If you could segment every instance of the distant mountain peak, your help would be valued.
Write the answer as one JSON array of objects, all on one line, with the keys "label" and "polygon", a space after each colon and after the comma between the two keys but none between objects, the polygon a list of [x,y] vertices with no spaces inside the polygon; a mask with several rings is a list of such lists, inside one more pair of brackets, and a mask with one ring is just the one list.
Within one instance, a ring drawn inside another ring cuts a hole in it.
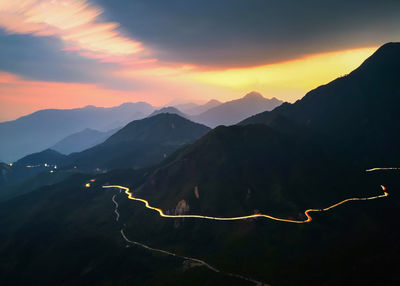
[{"label": "distant mountain peak", "polygon": [[264,98],[261,93],[254,91],[251,92],[246,94],[243,98],[246,99],[262,99]]},{"label": "distant mountain peak", "polygon": [[391,72],[398,71],[398,63],[400,59],[400,42],[391,42],[383,45],[379,48],[367,59],[362,63],[360,67],[353,72],[354,73],[361,72],[367,70],[379,70],[383,72]]},{"label": "distant mountain peak", "polygon": [[86,109],[96,109],[97,107],[93,105],[87,105],[83,108]]},{"label": "distant mountain peak", "polygon": [[374,53],[377,54],[378,54],[382,52],[388,52],[390,50],[394,50],[392,49],[399,50],[400,48],[400,42],[389,42],[384,44]]},{"label": "distant mountain peak", "polygon": [[209,101],[205,103],[205,105],[214,104],[221,104],[221,102],[215,99],[213,99],[209,100]]},{"label": "distant mountain peak", "polygon": [[167,106],[155,111],[147,117],[152,117],[159,114],[167,113],[172,114],[176,114],[180,116],[185,118],[186,116],[185,114],[180,111],[180,110],[175,107],[169,106]]}]

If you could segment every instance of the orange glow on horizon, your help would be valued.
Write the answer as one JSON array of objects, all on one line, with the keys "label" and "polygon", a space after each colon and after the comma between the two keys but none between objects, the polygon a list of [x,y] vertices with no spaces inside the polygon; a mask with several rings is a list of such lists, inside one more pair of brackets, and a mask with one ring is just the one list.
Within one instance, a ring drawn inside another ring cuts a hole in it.
[{"label": "orange glow on horizon", "polygon": [[252,90],[256,90],[268,98],[275,97],[285,101],[293,102],[305,95],[308,91],[348,73],[356,68],[378,48],[376,47],[366,47],[332,52],[315,54],[288,61],[251,67],[222,69],[208,69],[199,66],[183,64],[163,64],[159,62],[143,66],[131,67],[123,67],[115,72],[114,76],[128,78],[156,78],[160,81],[168,82],[170,84],[191,86],[195,84],[201,88],[207,86],[209,90],[218,89],[218,96],[210,96],[206,99],[214,98],[222,101],[233,100],[232,95],[236,94],[240,97]]},{"label": "orange glow on horizon", "polygon": [[[376,46],[364,48],[311,55],[303,58],[285,62],[246,68],[233,68],[222,70],[206,70],[205,68],[192,65],[173,63],[166,64],[155,59],[144,59],[114,55],[98,54],[94,52],[82,52],[87,57],[91,57],[103,62],[119,62],[119,69],[108,71],[110,78],[120,78],[127,82],[133,80],[142,84],[138,90],[133,91],[103,88],[101,84],[91,84],[36,81],[23,80],[19,76],[5,72],[0,72],[0,121],[14,119],[22,115],[46,108],[75,108],[87,105],[94,105],[108,107],[131,101],[145,101],[155,106],[161,106],[175,99],[204,102],[211,99],[216,99],[223,102],[239,98],[254,90],[260,92],[267,98],[276,97],[282,100],[292,102],[302,97],[310,90],[350,72],[357,67],[376,50]],[[75,50],[72,45],[68,50]]]},{"label": "orange glow on horizon", "polygon": [[94,105],[104,107],[111,107],[127,102],[145,101],[156,106],[163,104],[167,101],[162,97],[158,97],[155,91],[149,90],[144,93],[141,93],[103,88],[93,84],[55,82],[33,81],[25,80],[13,74],[0,72],[0,121],[8,120],[12,120],[22,115],[31,113],[40,109],[54,108],[61,109],[77,108],[89,105]]},{"label": "orange glow on horizon", "polygon": [[354,70],[366,59],[375,52],[378,47],[366,47],[364,48],[352,49],[332,52],[315,54],[293,60],[277,63],[245,68],[233,68],[222,70],[200,71],[194,71],[180,77],[184,80],[191,80],[225,88],[231,90],[243,93],[252,90],[256,90],[268,97],[276,97],[286,101],[293,102],[310,90],[327,83]]}]

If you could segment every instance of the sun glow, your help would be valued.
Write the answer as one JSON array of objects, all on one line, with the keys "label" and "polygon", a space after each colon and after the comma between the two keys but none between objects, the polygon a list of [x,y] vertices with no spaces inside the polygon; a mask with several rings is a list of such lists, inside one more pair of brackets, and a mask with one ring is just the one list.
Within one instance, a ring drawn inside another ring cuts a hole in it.
[{"label": "sun glow", "polygon": [[366,58],[373,54],[377,47],[368,47],[363,48],[317,54],[293,60],[278,63],[244,68],[234,68],[221,70],[199,71],[195,71],[181,76],[182,79],[194,81],[222,87],[243,93],[252,90],[256,90],[265,95],[275,96],[284,100],[291,101],[297,100],[299,96],[310,90],[348,73],[359,66]]}]

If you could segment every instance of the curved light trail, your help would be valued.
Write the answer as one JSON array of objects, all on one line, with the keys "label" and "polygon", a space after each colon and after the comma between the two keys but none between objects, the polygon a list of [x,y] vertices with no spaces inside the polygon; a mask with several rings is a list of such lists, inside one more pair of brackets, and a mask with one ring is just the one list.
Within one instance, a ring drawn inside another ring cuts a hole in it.
[{"label": "curved light trail", "polygon": [[118,222],[120,214],[119,216],[118,208],[119,206],[118,204],[115,200],[116,195],[115,194],[112,198],[112,202],[113,201],[115,205],[115,209],[114,211],[116,215],[116,221]]},{"label": "curved light trail", "polygon": [[[128,187],[117,185],[107,185],[102,188],[118,188],[120,192],[123,190],[129,199],[144,203],[146,208],[156,211],[161,217],[170,218],[193,218],[213,220],[226,221],[243,220],[255,218],[265,218],[277,221],[301,224],[312,222],[311,212],[322,212],[327,211],[351,201],[362,201],[373,200],[389,196],[388,192],[386,192],[386,187],[382,185],[380,186],[384,194],[375,196],[362,198],[348,198],[330,206],[322,209],[307,209],[304,213],[307,219],[303,220],[294,220],[275,217],[264,214],[255,214],[246,216],[230,217],[217,217],[197,215],[173,215],[165,214],[162,209],[151,206],[147,200],[135,197]],[[258,285],[269,285],[264,283],[235,273],[223,272],[202,260],[195,258],[180,255],[160,249],[153,248],[142,243],[130,240],[124,233],[122,228],[120,232],[125,242],[136,245],[151,251],[158,252],[167,255],[195,262],[204,266],[213,272],[220,273],[248,281]],[[400,168],[372,168],[365,171],[368,172],[383,170],[400,170]],[[119,216],[118,209],[118,204],[115,200],[115,194],[112,199],[116,206],[115,212],[117,215],[116,221],[118,221]]]},{"label": "curved light trail", "polygon": [[367,169],[366,172],[379,171],[384,170],[382,171],[389,170],[400,170],[400,168],[394,167],[387,167],[385,168],[377,168]]},{"label": "curved light trail", "polygon": [[233,273],[225,272],[222,271],[214,267],[202,260],[196,258],[185,256],[180,255],[167,251],[161,249],[153,248],[142,243],[130,240],[125,234],[123,230],[122,228],[120,232],[125,241],[131,244],[133,244],[154,252],[156,252],[175,257],[201,264],[203,266],[214,272],[219,273],[233,277],[245,280],[253,283],[257,285],[269,285],[251,278],[245,277],[241,275]]},{"label": "curved light trail", "polygon": [[307,219],[303,220],[295,220],[280,218],[265,214],[256,214],[244,216],[232,217],[218,217],[198,215],[173,215],[165,214],[163,210],[159,208],[151,206],[147,200],[135,197],[128,187],[121,186],[117,185],[110,185],[106,186],[103,186],[103,188],[116,188],[123,189],[127,195],[129,199],[137,201],[144,203],[146,208],[153,210],[159,213],[160,217],[171,218],[191,218],[212,220],[225,221],[229,221],[244,220],[256,218],[265,218],[277,221],[300,224],[312,222],[312,218],[310,215],[311,212],[324,212],[346,203],[350,201],[361,201],[372,200],[381,198],[389,196],[386,190],[385,186],[381,185],[381,188],[384,193],[381,195],[371,197],[361,198],[349,198],[339,202],[326,208],[320,209],[307,209],[304,213]]},{"label": "curved light trail", "polygon": [[[191,261],[199,264],[205,267],[214,272],[219,273],[236,278],[251,282],[258,286],[269,286],[269,285],[260,281],[234,273],[226,272],[220,270],[212,266],[206,262],[200,259],[195,258],[181,255],[168,251],[151,247],[147,245],[140,242],[130,240],[126,235],[123,229],[120,230],[121,235],[126,242],[143,248],[150,251],[156,252],[175,257],[185,260]],[[119,206],[115,199],[116,195],[113,195],[112,200],[116,207],[114,212],[117,214],[116,220],[118,223],[119,215],[118,208]]]},{"label": "curved light trail", "polygon": [[221,271],[213,267],[207,263],[199,259],[183,256],[167,251],[159,249],[153,248],[142,243],[141,243],[134,241],[128,239],[123,230],[122,228],[120,232],[126,242],[140,246],[151,251],[157,252],[168,255],[199,263],[211,270],[218,273],[221,272]]}]

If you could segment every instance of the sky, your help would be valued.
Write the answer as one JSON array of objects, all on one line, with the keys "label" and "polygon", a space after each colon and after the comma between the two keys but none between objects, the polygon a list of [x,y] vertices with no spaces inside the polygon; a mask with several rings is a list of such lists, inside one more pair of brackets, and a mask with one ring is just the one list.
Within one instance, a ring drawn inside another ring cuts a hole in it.
[{"label": "sky", "polygon": [[205,102],[211,99],[226,101],[239,98],[251,91],[260,91],[266,98],[276,97],[285,101],[294,102],[310,90],[348,73],[357,67],[380,46],[387,42],[400,41],[400,0],[327,1],[311,0],[296,1],[280,0],[99,0],[0,0],[0,121],[11,120],[39,109],[50,108],[75,108],[87,105],[114,106],[126,102],[145,101],[159,107],[170,102]]}]

